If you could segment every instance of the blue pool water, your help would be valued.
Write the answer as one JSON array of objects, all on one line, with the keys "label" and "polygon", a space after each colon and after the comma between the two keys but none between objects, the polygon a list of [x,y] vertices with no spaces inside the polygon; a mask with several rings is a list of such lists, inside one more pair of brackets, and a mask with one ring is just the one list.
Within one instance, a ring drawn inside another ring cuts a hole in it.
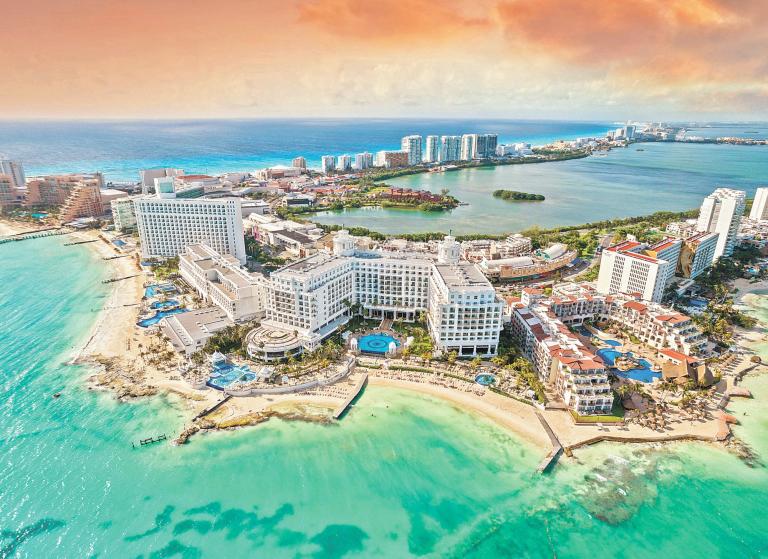
[{"label": "blue pool water", "polygon": [[[651,370],[651,363],[642,358],[638,360],[640,367],[626,371],[621,371],[614,369],[618,376],[639,382],[650,383],[656,378],[661,378],[662,374]],[[615,360],[622,355],[626,355],[632,358],[632,353],[628,352],[625,354],[619,351],[605,348],[597,351],[597,353],[609,367],[614,368]]]},{"label": "blue pool water", "polygon": [[611,346],[617,347],[622,345],[622,343],[616,340],[608,339],[609,340],[604,340],[606,344],[610,345]]},{"label": "blue pool water", "polygon": [[475,382],[483,386],[488,386],[492,385],[495,381],[495,376],[491,374],[485,373],[480,373],[475,378]]},{"label": "blue pool water", "polygon": [[170,299],[165,301],[156,301],[151,304],[151,309],[167,309],[175,307],[179,305],[178,301],[174,299]]},{"label": "blue pool water", "polygon": [[145,328],[152,326],[158,323],[163,318],[169,316],[186,312],[186,310],[181,308],[177,308],[175,309],[165,310],[156,312],[154,316],[141,320],[136,324],[139,326]]},{"label": "blue pool water", "polygon": [[387,351],[391,342],[395,343],[398,348],[402,344],[391,335],[381,333],[376,334],[369,334],[360,338],[358,344],[359,350],[366,353],[385,354]]},{"label": "blue pool water", "polygon": [[178,291],[174,285],[169,283],[163,284],[155,284],[148,286],[145,290],[145,296],[149,298],[154,297],[160,294],[166,294],[175,293]]},{"label": "blue pool water", "polygon": [[122,247],[126,245],[125,241],[118,239],[116,239],[112,241],[115,246]]},{"label": "blue pool water", "polygon": [[31,216],[32,217],[36,219],[42,219],[46,217],[48,217],[48,213],[42,212],[38,212],[40,213],[32,213]]},{"label": "blue pool water", "polygon": [[256,379],[257,375],[246,365],[239,366],[227,363],[228,364],[219,365],[215,367],[209,378],[208,385],[219,390],[226,388],[236,381],[248,382]]}]

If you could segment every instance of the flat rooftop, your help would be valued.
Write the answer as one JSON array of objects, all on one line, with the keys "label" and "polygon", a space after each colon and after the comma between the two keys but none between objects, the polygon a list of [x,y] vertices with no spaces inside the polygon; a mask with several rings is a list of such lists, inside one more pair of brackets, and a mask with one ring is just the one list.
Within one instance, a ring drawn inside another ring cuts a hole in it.
[{"label": "flat rooftop", "polygon": [[458,288],[484,290],[493,289],[490,283],[485,276],[475,265],[464,262],[457,264],[436,264],[435,268],[449,288]]}]

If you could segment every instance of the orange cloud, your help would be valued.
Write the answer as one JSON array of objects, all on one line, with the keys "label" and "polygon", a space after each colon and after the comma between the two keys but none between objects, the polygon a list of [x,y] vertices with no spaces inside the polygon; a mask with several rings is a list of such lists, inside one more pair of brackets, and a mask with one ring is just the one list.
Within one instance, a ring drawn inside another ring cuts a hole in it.
[{"label": "orange cloud", "polygon": [[765,64],[760,52],[768,40],[768,27],[763,24],[768,16],[768,3],[761,0],[647,0],[571,0],[566,3],[555,0],[541,0],[534,2],[523,0],[501,0],[498,6],[499,19],[509,42],[520,44],[543,55],[584,65],[615,71],[621,76],[662,81],[686,82],[696,80],[763,79]]},{"label": "orange cloud", "polygon": [[[380,0],[372,1],[340,0],[308,0],[298,5],[299,22],[316,27],[332,35],[358,40],[364,43],[368,41],[391,42],[403,40],[427,43],[437,40],[455,40],[460,36],[490,27],[491,21],[487,18],[468,15],[461,2],[454,0],[443,0],[439,2],[431,0]],[[473,13],[488,11],[488,7],[481,9],[482,2],[477,2],[472,10]]]}]

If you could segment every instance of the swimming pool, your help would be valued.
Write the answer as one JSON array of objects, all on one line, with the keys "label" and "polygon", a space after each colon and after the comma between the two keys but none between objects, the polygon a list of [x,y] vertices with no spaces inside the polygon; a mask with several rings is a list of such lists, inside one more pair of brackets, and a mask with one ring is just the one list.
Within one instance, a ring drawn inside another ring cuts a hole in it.
[{"label": "swimming pool", "polygon": [[116,246],[121,248],[125,246],[126,246],[127,243],[125,241],[118,239],[116,239],[111,242]]},{"label": "swimming pool", "polygon": [[483,386],[489,386],[495,383],[495,375],[487,373],[479,373],[475,378],[475,382]]},{"label": "swimming pool", "polygon": [[228,387],[235,382],[249,382],[255,380],[257,377],[256,373],[252,372],[247,365],[238,366],[229,363],[216,366],[210,376],[207,384],[213,388],[221,390]]},{"label": "swimming pool", "polygon": [[401,345],[399,341],[389,334],[379,333],[362,336],[359,340],[358,347],[361,352],[375,354],[386,354],[389,348],[390,343],[394,342],[397,348]]},{"label": "swimming pool", "polygon": [[606,365],[612,368],[618,376],[632,380],[645,383],[650,383],[656,378],[661,378],[661,373],[651,370],[651,363],[645,359],[641,358],[637,360],[640,366],[636,368],[626,371],[620,371],[615,368],[615,362],[618,357],[622,356],[633,357],[632,352],[623,353],[619,351],[611,349],[604,348],[597,351],[597,355],[602,358]]},{"label": "swimming pool", "polygon": [[153,284],[148,286],[145,290],[145,296],[148,298],[156,297],[157,295],[162,294],[168,295],[169,294],[177,293],[178,291],[174,285],[170,283],[165,283],[163,284]]},{"label": "swimming pool", "polygon": [[180,304],[176,299],[171,299],[164,301],[155,301],[149,306],[153,309],[168,309],[176,307]]},{"label": "swimming pool", "polygon": [[156,312],[154,316],[141,320],[136,324],[139,326],[145,328],[155,325],[161,321],[164,318],[172,315],[186,312],[186,310],[181,308],[174,308],[176,309],[165,310]]}]

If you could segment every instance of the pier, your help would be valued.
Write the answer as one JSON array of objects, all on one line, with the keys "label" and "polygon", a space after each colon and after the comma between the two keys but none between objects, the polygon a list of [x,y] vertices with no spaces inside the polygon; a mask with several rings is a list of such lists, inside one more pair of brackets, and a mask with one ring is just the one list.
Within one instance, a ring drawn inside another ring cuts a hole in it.
[{"label": "pier", "polygon": [[199,413],[193,418],[193,422],[208,415],[212,413],[218,409],[227,402],[234,396],[228,395],[221,400],[212,406],[203,410]]},{"label": "pier", "polygon": [[553,448],[541,462],[537,468],[537,473],[542,474],[548,470],[557,460],[563,450],[563,447],[555,434],[541,413],[537,411],[536,415],[542,426],[549,437]]},{"label": "pier", "polygon": [[[162,434],[156,437],[151,437],[139,440],[139,448],[142,447],[164,441],[168,440],[166,434]],[[133,448],[137,448],[135,443],[131,443]]]},{"label": "pier", "polygon": [[51,228],[12,235],[0,238],[0,244],[3,244],[11,242],[17,242],[39,238],[69,234],[71,231],[58,228]]},{"label": "pier", "polygon": [[111,278],[106,280],[102,280],[102,284],[107,284],[116,282],[120,281],[137,277],[140,274],[132,274],[134,275],[124,276],[125,277]]},{"label": "pier", "polygon": [[91,240],[87,240],[65,243],[64,246],[72,246],[90,243],[95,242],[99,239],[93,239]]},{"label": "pier", "polygon": [[333,419],[339,420],[344,414],[348,409],[352,403],[359,395],[362,390],[366,385],[368,380],[368,374],[364,373],[360,380],[359,380],[352,393],[335,411],[333,415]]}]

